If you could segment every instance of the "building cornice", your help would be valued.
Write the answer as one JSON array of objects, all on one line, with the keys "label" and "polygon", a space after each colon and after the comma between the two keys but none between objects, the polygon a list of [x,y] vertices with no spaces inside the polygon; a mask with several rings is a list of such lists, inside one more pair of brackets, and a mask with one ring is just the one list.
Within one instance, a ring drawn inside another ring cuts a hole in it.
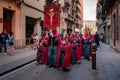
[{"label": "building cornice", "polygon": [[42,13],[43,13],[45,12],[41,10],[28,4],[23,1],[21,1],[21,3],[28,7],[29,7],[38,11]]}]

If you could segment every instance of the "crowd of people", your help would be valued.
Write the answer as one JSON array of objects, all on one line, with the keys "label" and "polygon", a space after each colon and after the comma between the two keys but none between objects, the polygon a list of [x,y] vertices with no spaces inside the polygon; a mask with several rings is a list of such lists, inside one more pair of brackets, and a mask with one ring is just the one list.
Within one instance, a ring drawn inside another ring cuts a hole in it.
[{"label": "crowd of people", "polygon": [[92,48],[91,50],[93,36],[89,34],[83,34],[83,35],[75,33],[71,33],[70,35],[66,35],[64,38],[63,35],[61,35],[55,30],[52,31],[46,31],[46,35],[40,40],[40,43],[37,49],[36,57],[36,61],[38,65],[40,63],[48,65],[50,67],[58,68],[62,67],[62,70],[65,71],[69,71],[70,65],[71,64],[75,65],[73,64],[81,63],[81,60],[82,56],[85,57],[83,58],[89,61],[90,59],[90,57],[92,53]]},{"label": "crowd of people", "polygon": [[14,34],[15,33],[11,32],[8,34],[6,31],[5,29],[1,34],[0,32],[0,56],[1,54],[3,49],[1,48],[4,47],[4,55],[6,55],[7,50],[7,46],[10,46],[10,50],[11,50],[9,55],[13,56],[14,55],[12,47],[14,44]]}]

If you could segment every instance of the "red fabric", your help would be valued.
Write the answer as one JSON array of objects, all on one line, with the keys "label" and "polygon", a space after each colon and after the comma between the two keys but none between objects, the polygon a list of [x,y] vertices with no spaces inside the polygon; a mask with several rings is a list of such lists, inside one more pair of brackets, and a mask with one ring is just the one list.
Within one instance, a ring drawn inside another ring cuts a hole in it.
[{"label": "red fabric", "polygon": [[45,35],[44,39],[45,43],[48,39],[48,31],[46,31],[46,35]]},{"label": "red fabric", "polygon": [[45,58],[43,62],[43,63],[47,65],[48,61],[48,51],[46,47],[44,49],[44,58]]},{"label": "red fabric", "polygon": [[45,59],[44,54],[44,46],[39,46],[37,50],[36,57],[36,61],[39,62],[38,59],[38,57],[39,53],[41,47],[42,49],[42,60],[40,61],[44,62]]},{"label": "red fabric", "polygon": [[60,62],[61,50],[61,41],[59,36],[58,40],[59,40],[58,46],[58,50],[56,63],[56,67],[59,67],[60,65],[59,61]]},{"label": "red fabric", "polygon": [[65,50],[64,59],[64,63],[63,61],[62,67],[67,68],[65,67],[70,67],[69,56],[69,48],[67,44],[66,45],[65,47],[64,45]]},{"label": "red fabric", "polygon": [[69,62],[71,62],[72,58],[72,49],[73,45],[69,42],[68,44],[68,48],[69,58]]},{"label": "red fabric", "polygon": [[[67,68],[65,67],[70,67],[70,61],[69,48],[68,44],[62,45],[64,44],[61,44],[60,49],[60,54],[61,56],[61,50],[63,46],[65,48],[64,61],[62,65],[62,67]],[[60,57],[59,55],[59,59],[57,58],[59,62],[60,62]],[[60,63],[59,64],[60,67]]]},{"label": "red fabric", "polygon": [[67,61],[67,66],[70,67],[70,63],[72,58],[72,46],[70,42],[68,42],[67,45],[68,48],[67,49],[68,60]]},{"label": "red fabric", "polygon": [[82,46],[80,45],[81,46],[77,46],[76,49],[76,60],[79,61],[81,60],[82,52]]},{"label": "red fabric", "polygon": [[83,54],[83,43],[82,39],[83,41],[82,37],[80,40],[81,50],[81,57]]},{"label": "red fabric", "polygon": [[70,36],[70,40],[72,40],[73,42],[74,38],[73,36],[72,36]]},{"label": "red fabric", "polygon": [[[46,12],[44,13],[44,26],[48,27],[48,28],[53,28],[57,26],[60,26],[60,5],[49,5],[49,6],[48,5],[47,6],[44,6],[44,11]],[[52,17],[49,16],[53,14],[53,16]],[[51,21],[51,18],[52,18],[52,21]],[[52,22],[52,23],[51,23]]]},{"label": "red fabric", "polygon": [[88,30],[87,26],[85,26],[84,33],[82,37],[84,39],[88,37]]},{"label": "red fabric", "polygon": [[88,35],[88,39],[89,38],[91,42],[90,43],[90,56],[92,56],[92,42],[93,36],[92,35]]},{"label": "red fabric", "polygon": [[60,61],[61,49],[60,50],[61,43],[60,34],[56,31],[58,30],[54,30],[52,31],[54,35],[54,36],[58,38],[58,50],[56,62],[56,67],[59,67],[60,66],[59,59]]}]

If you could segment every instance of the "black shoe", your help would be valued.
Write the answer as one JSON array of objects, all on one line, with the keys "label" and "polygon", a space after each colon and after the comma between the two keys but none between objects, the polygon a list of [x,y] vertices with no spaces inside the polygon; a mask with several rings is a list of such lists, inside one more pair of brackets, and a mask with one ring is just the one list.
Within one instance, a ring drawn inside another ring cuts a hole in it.
[{"label": "black shoe", "polygon": [[53,65],[49,65],[49,68],[53,67]]},{"label": "black shoe", "polygon": [[56,68],[56,66],[52,66],[55,68]]},{"label": "black shoe", "polygon": [[84,57],[84,59],[87,59],[87,57]]},{"label": "black shoe", "polygon": [[87,60],[90,61],[90,58],[88,56]]},{"label": "black shoe", "polygon": [[66,72],[70,70],[66,68],[62,68],[62,70]]}]

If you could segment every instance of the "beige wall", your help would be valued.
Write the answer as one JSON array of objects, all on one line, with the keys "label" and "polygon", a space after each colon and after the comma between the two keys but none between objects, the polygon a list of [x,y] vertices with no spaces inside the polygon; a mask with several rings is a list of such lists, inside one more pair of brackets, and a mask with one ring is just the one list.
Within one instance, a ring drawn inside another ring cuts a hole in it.
[{"label": "beige wall", "polygon": [[[43,16],[44,16],[43,13],[42,13],[39,11],[29,7],[23,4],[22,3],[21,7],[18,8],[13,2],[6,1],[2,1],[0,0],[0,18],[3,18],[3,8],[11,9],[11,10],[15,11],[15,12],[12,18],[12,31],[14,32],[15,36],[15,47],[17,48],[21,48],[25,47],[26,43],[25,43],[26,41],[25,36],[25,32],[26,30],[25,31],[26,23],[26,16],[28,16],[37,19],[35,18],[40,18],[41,16],[43,21]],[[35,0],[31,0],[27,1],[29,0],[24,0],[25,2],[26,3],[38,9],[43,11],[44,8],[43,7],[45,3],[45,1],[43,0],[38,0],[40,1]],[[39,25],[36,21],[36,25],[34,27],[34,31],[38,33],[40,35],[41,30],[40,27],[40,23]],[[3,28],[3,23],[0,23],[0,32],[2,32]]]},{"label": "beige wall", "polygon": [[43,11],[44,9],[44,7],[43,7],[45,4],[45,0],[31,0],[27,1],[29,0],[24,0],[24,2],[34,7]]},{"label": "beige wall", "polygon": [[[0,18],[3,18],[3,8],[5,8],[15,11],[12,17],[12,30],[15,36],[15,47],[19,47],[20,49],[22,41],[21,40],[21,31],[22,33],[21,28],[21,8],[19,8],[12,2],[11,2],[7,1],[9,2],[5,1],[7,2],[3,1],[0,0]],[[0,33],[3,29],[3,23],[1,24],[0,22]],[[18,42],[18,43],[17,44],[17,42]]]},{"label": "beige wall", "polygon": [[[35,18],[40,18],[40,16],[43,21],[44,14],[41,12],[32,8],[27,6],[23,4],[22,7],[22,38],[23,42],[22,45],[25,46],[26,44],[26,39],[25,34],[26,36],[25,30],[26,32],[25,28],[26,30],[26,16],[27,16],[37,19]],[[36,34],[37,32],[40,37],[41,33],[40,35],[41,32],[41,29],[40,24],[36,22],[36,24],[32,27],[34,27],[34,31]],[[28,2],[28,4],[36,6],[35,5],[34,1],[33,0],[31,0]],[[41,6],[45,5],[41,3]],[[38,6],[37,2],[36,5]],[[30,1],[32,2],[30,3],[29,4]],[[33,1],[33,4],[30,4],[32,3]],[[35,1],[36,2],[38,0]],[[26,1],[27,0],[25,0],[25,1]],[[42,0],[40,0],[40,1],[41,1]],[[39,1],[39,3],[40,3],[40,2]],[[42,9],[43,9],[43,8],[42,7]]]}]

